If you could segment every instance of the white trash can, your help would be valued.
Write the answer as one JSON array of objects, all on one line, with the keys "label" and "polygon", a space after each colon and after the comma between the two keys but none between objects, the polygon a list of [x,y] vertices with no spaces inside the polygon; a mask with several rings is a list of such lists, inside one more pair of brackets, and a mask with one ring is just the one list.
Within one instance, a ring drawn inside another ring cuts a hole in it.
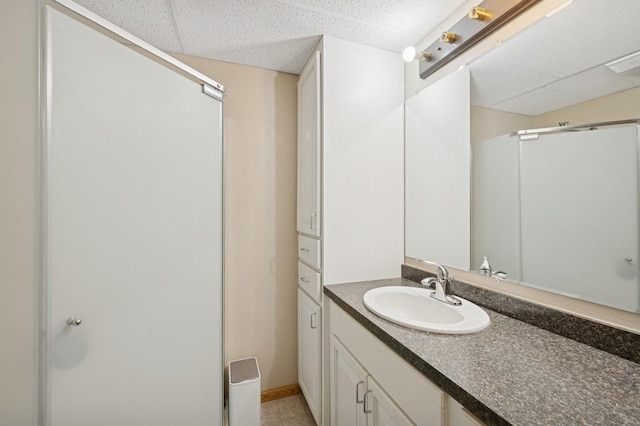
[{"label": "white trash can", "polygon": [[261,421],[260,409],[261,395],[260,374],[256,357],[254,357],[229,362],[228,372],[229,398],[229,426],[261,426]]}]

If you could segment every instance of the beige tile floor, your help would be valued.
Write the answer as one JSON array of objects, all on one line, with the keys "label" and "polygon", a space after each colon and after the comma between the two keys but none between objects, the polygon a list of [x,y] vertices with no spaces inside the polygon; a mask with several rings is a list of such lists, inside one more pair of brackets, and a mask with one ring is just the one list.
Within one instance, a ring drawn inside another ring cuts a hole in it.
[{"label": "beige tile floor", "polygon": [[261,404],[261,420],[262,426],[317,426],[302,394],[298,394],[293,396],[267,402]]}]

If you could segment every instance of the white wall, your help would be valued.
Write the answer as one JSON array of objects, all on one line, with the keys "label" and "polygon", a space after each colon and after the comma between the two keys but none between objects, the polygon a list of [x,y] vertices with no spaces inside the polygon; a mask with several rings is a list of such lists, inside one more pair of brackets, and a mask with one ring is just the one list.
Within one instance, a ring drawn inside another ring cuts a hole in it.
[{"label": "white wall", "polygon": [[3,59],[0,83],[0,425],[14,426],[35,425],[37,418],[37,394],[38,266],[37,171],[38,121],[37,117],[38,25],[38,2],[34,0],[3,1],[0,16],[0,55]]},{"label": "white wall", "polygon": [[469,68],[464,67],[426,88],[418,94],[406,100],[405,140],[406,194],[406,219],[405,256],[422,259],[461,269],[468,269],[470,264],[470,84]]}]

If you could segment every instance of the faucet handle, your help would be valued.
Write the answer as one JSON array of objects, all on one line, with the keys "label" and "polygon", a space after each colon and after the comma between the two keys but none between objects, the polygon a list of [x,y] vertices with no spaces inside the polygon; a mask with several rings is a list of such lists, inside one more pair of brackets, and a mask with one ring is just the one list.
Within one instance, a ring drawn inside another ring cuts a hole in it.
[{"label": "faucet handle", "polygon": [[434,277],[427,277],[429,278],[424,278],[420,283],[424,286],[430,288],[434,288],[435,290],[436,285],[436,281],[438,281],[438,279]]},{"label": "faucet handle", "polygon": [[437,267],[436,268],[436,272],[438,279],[440,279],[448,281],[450,280],[448,272],[445,267],[435,262],[433,262],[416,258],[419,261],[428,265]]},{"label": "faucet handle", "polygon": [[503,271],[496,271],[491,273],[491,277],[495,278],[497,280],[495,281],[504,280],[507,278],[507,273]]}]

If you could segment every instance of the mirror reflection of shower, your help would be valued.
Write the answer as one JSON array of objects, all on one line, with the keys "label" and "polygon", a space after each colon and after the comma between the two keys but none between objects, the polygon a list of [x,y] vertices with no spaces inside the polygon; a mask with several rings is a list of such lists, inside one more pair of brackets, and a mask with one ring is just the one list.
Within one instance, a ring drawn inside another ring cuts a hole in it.
[{"label": "mirror reflection of shower", "polygon": [[640,311],[640,287],[638,275],[638,145],[640,141],[637,120],[630,120],[631,125],[614,127],[602,126],[610,123],[578,127],[562,126],[549,129],[536,129],[498,136],[473,144],[472,191],[473,207],[472,268],[481,272],[491,258],[491,268],[509,271],[509,279],[530,286],[634,312]]}]

